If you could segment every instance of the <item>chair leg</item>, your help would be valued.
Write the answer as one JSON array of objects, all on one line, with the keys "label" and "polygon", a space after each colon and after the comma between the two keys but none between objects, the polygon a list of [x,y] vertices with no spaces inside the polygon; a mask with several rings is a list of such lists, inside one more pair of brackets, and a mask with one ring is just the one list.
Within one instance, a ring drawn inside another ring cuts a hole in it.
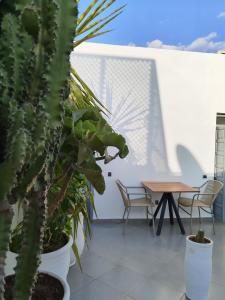
[{"label": "chair leg", "polygon": [[211,208],[212,221],[213,225],[213,233],[215,236],[215,219],[213,209]]},{"label": "chair leg", "polygon": [[147,206],[146,209],[146,216],[147,222],[149,218],[148,219],[149,211]]},{"label": "chair leg", "polygon": [[127,212],[126,225],[128,222],[130,212],[130,208],[131,207],[127,208]]},{"label": "chair leg", "polygon": [[200,207],[198,207],[199,221],[200,226],[202,224],[201,220],[201,216]]},{"label": "chair leg", "polygon": [[190,220],[190,225],[191,235],[193,233],[192,228],[192,215],[193,207],[191,207]]},{"label": "chair leg", "polygon": [[127,208],[125,208],[124,211],[122,219],[124,223],[125,217],[125,213],[126,215]]}]

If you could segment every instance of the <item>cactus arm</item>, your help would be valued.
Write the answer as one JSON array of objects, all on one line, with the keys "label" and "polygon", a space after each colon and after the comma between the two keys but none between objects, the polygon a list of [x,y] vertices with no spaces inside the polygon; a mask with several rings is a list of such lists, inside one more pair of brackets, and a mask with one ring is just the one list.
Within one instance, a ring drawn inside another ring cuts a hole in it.
[{"label": "cactus arm", "polygon": [[[5,258],[10,236],[10,229],[13,215],[7,200],[12,191],[13,186],[16,184],[17,178],[17,174],[23,167],[26,156],[27,139],[27,135],[25,131],[21,126],[24,121],[24,116],[22,110],[15,110],[12,119],[11,118],[12,124],[9,132],[8,139],[8,152],[6,158],[4,162],[0,164],[0,221],[0,259],[0,300],[2,291],[1,287],[3,282]],[[20,129],[15,130],[16,127]],[[12,134],[14,131],[14,135]]]},{"label": "cactus arm", "polygon": [[9,239],[9,235],[13,216],[13,212],[11,206],[6,202],[2,202],[1,200],[0,205],[0,299],[2,300],[3,299],[4,285],[4,269],[6,256],[6,252],[8,249]]},{"label": "cactus arm", "polygon": [[17,259],[17,265],[15,269],[16,275],[14,291],[14,295],[15,299],[20,300],[29,300],[31,291],[36,279],[36,274],[40,261],[40,255],[42,247],[44,232],[43,228],[45,224],[46,215],[47,191],[47,185],[43,177],[37,181],[36,185],[29,195],[28,200],[28,207],[25,213],[23,224],[23,243],[19,255]]},{"label": "cactus arm", "polygon": [[47,97],[46,105],[46,109],[49,114],[49,120],[51,128],[58,128],[60,124],[62,118],[62,114],[59,109],[59,105],[58,100],[61,96],[63,91],[62,85],[67,85],[66,83],[69,73],[68,74],[69,66],[69,55],[72,48],[73,32],[74,25],[75,5],[72,1],[57,0],[58,6],[59,7],[56,19],[57,24],[59,29],[58,34],[56,38],[56,52],[54,56],[50,67],[49,82],[49,93]]},{"label": "cactus arm", "polygon": [[[2,23],[2,27],[1,46],[0,53],[3,53],[2,63],[7,71],[7,79],[9,87],[9,94],[11,98],[22,97],[22,93],[24,89],[24,85],[22,73],[23,73],[23,66],[25,59],[28,54],[27,52],[31,45],[31,39],[26,32],[21,33],[20,30],[19,24],[16,17],[8,13],[5,17]],[[4,55],[4,53],[8,53],[8,56]]]},{"label": "cactus arm", "polygon": [[[53,2],[56,4],[54,14],[55,22],[53,27],[49,29],[46,27],[47,21],[44,17],[46,8],[52,1],[46,2],[47,1],[38,1],[41,17],[40,30],[35,69],[34,75],[31,86],[32,103],[38,101],[40,113],[42,110],[46,121],[43,126],[36,123],[32,131],[32,137],[34,153],[40,155],[44,152],[49,157],[46,163],[47,170],[40,180],[40,175],[36,178],[36,182],[34,187],[26,198],[28,199],[28,207],[25,214],[24,221],[24,237],[22,249],[17,261],[16,274],[16,280],[14,292],[15,299],[21,300],[26,300],[30,298],[31,288],[34,281],[39,263],[38,257],[40,253],[43,240],[43,229],[45,224],[46,212],[46,196],[49,186],[44,183],[50,179],[52,175],[59,148],[61,132],[63,112],[62,105],[66,95],[64,92],[69,72],[69,53],[72,46],[72,34],[74,27],[74,5],[73,1],[66,1],[58,0]],[[54,50],[45,43],[44,32],[49,32],[54,29],[50,37],[55,41]],[[24,192],[28,183],[25,179]],[[42,82],[37,82],[38,78],[37,74],[41,75],[39,79]],[[42,139],[37,133],[42,131]],[[37,90],[41,89],[41,96]],[[42,87],[44,82],[47,87]],[[28,22],[27,16],[24,22]],[[56,146],[51,142],[57,142]]]}]

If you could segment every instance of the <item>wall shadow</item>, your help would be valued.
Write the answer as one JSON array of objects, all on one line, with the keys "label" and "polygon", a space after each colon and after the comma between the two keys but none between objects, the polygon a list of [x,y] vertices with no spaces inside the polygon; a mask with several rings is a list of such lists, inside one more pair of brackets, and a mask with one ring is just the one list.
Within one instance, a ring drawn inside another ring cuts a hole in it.
[{"label": "wall shadow", "polygon": [[[175,173],[169,166],[167,149],[166,145],[163,115],[161,105],[161,99],[156,61],[152,59],[131,58],[123,56],[107,56],[81,54],[77,54],[74,63],[79,74],[91,88],[111,113],[109,117],[109,121],[115,130],[124,135],[128,144],[130,152],[129,156],[124,160],[117,160],[104,167],[105,176],[109,170],[114,176],[110,178],[106,177],[107,190],[104,198],[108,197],[112,199],[112,194],[116,194],[116,188],[114,182],[115,178],[120,178],[125,184],[132,185],[140,184],[140,181],[148,180],[177,181],[182,181],[193,186],[205,181],[201,177],[204,173],[203,169],[194,156],[184,145],[178,144],[175,149],[179,171]],[[109,204],[108,210],[114,209],[115,202]],[[99,207],[100,211],[99,216],[104,213],[104,208]]]}]

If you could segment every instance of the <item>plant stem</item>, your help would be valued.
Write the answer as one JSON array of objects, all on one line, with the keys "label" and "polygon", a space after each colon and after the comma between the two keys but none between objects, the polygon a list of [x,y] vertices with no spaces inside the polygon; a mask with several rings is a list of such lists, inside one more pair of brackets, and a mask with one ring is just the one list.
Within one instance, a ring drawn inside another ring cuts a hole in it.
[{"label": "plant stem", "polygon": [[55,210],[59,207],[60,203],[62,202],[64,198],[71,179],[74,172],[74,171],[70,166],[70,168],[67,173],[64,179],[64,182],[60,191],[56,197],[53,201],[50,207],[49,206],[48,215],[50,217],[54,214]]}]

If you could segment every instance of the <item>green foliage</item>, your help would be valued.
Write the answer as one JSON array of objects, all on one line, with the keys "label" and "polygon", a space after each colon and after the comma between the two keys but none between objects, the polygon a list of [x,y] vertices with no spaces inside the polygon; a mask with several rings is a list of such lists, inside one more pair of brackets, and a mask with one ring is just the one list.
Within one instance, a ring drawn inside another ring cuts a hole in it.
[{"label": "green foliage", "polygon": [[[63,201],[55,211],[54,214],[47,219],[44,232],[43,247],[42,253],[48,253],[59,249],[64,246],[70,236],[73,236],[74,242],[73,247],[74,253],[79,263],[79,258],[78,249],[76,243],[76,236],[79,223],[81,223],[80,216],[82,214],[85,225],[84,235],[85,239],[91,233],[89,216],[88,215],[87,200],[89,200],[95,212],[93,195],[88,186],[89,185],[84,175],[77,172],[75,172],[69,184]],[[23,228],[24,220],[16,226],[11,235],[10,250],[15,253],[18,253],[23,245]],[[50,206],[52,202],[61,189],[61,182],[52,185],[48,195],[48,202]]]},{"label": "green foliage", "polygon": [[[93,195],[90,190],[88,181],[85,176],[76,171],[71,179],[63,201],[51,217],[48,218],[45,231],[45,239],[44,248],[45,252],[48,252],[49,247],[61,238],[63,231],[68,237],[72,235],[72,236],[76,237],[76,229],[78,225],[79,221],[79,214],[81,213],[86,221],[87,229],[86,233],[90,232],[90,227],[88,214],[87,201],[89,200],[95,210],[94,206],[94,202]],[[61,184],[60,182],[53,185],[49,193],[49,199],[48,201],[50,205],[61,188]],[[73,230],[73,225],[75,225],[75,230]],[[54,240],[55,242],[50,241]]]},{"label": "green foliage", "polygon": [[[88,6],[83,13],[80,14],[77,23],[76,34],[76,38],[74,44],[75,48],[83,42],[94,38],[101,35],[106,34],[112,30],[102,30],[104,27],[121,14],[125,5],[113,10],[113,11],[108,13],[108,11],[111,7],[117,0],[93,0]],[[98,19],[99,15],[101,17]]]},{"label": "green foliage", "polygon": [[[76,27],[77,1],[49,0],[0,0],[0,164],[0,299],[3,299],[3,285],[5,256],[9,245],[11,224],[13,215],[11,205],[20,201],[24,208],[24,214],[20,252],[17,260],[14,298],[18,300],[29,300],[35,280],[44,238],[48,236],[47,232],[51,225],[50,218],[64,217],[63,227],[67,234],[71,232],[67,222],[71,215],[66,213],[69,204],[73,207],[72,211],[75,233],[79,220],[79,212],[86,216],[84,200],[78,192],[78,197],[84,201],[76,202],[71,201],[69,184],[76,170],[85,175],[101,194],[105,187],[101,169],[95,161],[105,159],[105,164],[118,156],[123,158],[129,153],[124,138],[114,132],[103,117],[101,112],[108,113],[91,91],[73,69],[70,77],[69,56],[73,40],[73,34]],[[96,21],[97,17],[111,6],[116,0],[94,0],[90,6],[79,18],[77,34],[81,38],[74,43],[75,47],[83,41],[104,33],[101,29],[121,12],[121,8]],[[47,194],[51,187],[57,193],[47,208]],[[112,146],[118,149],[114,155],[108,155],[108,146]],[[50,215],[47,221],[47,211]]]},{"label": "green foliage", "polygon": [[[70,166],[84,174],[87,178],[94,186],[99,193],[103,193],[105,188],[105,184],[101,169],[97,162],[99,160],[103,160],[107,163],[118,156],[123,159],[128,153],[128,149],[124,138],[120,135],[114,132],[112,128],[97,109],[85,109],[74,112],[72,116],[67,115],[67,117],[63,133],[64,139],[61,150],[61,167],[64,169]],[[113,147],[117,149],[116,153],[112,157],[108,153],[108,147]],[[68,111],[72,110],[72,104],[68,101]]]},{"label": "green foliage", "polygon": [[26,0],[9,1],[5,0],[0,2],[0,112],[0,130],[1,134],[0,155],[0,234],[0,278],[1,284],[0,299],[2,299],[2,288],[3,272],[5,256],[8,246],[12,213],[9,204],[26,198],[26,208],[23,227],[24,233],[23,245],[18,260],[16,271],[16,281],[14,294],[16,299],[29,299],[32,285],[38,265],[38,256],[41,250],[46,212],[46,196],[50,183],[59,149],[62,129],[64,121],[64,102],[67,97],[67,90],[69,75],[69,55],[72,45],[76,13],[74,1],[47,0],[33,1]]}]

